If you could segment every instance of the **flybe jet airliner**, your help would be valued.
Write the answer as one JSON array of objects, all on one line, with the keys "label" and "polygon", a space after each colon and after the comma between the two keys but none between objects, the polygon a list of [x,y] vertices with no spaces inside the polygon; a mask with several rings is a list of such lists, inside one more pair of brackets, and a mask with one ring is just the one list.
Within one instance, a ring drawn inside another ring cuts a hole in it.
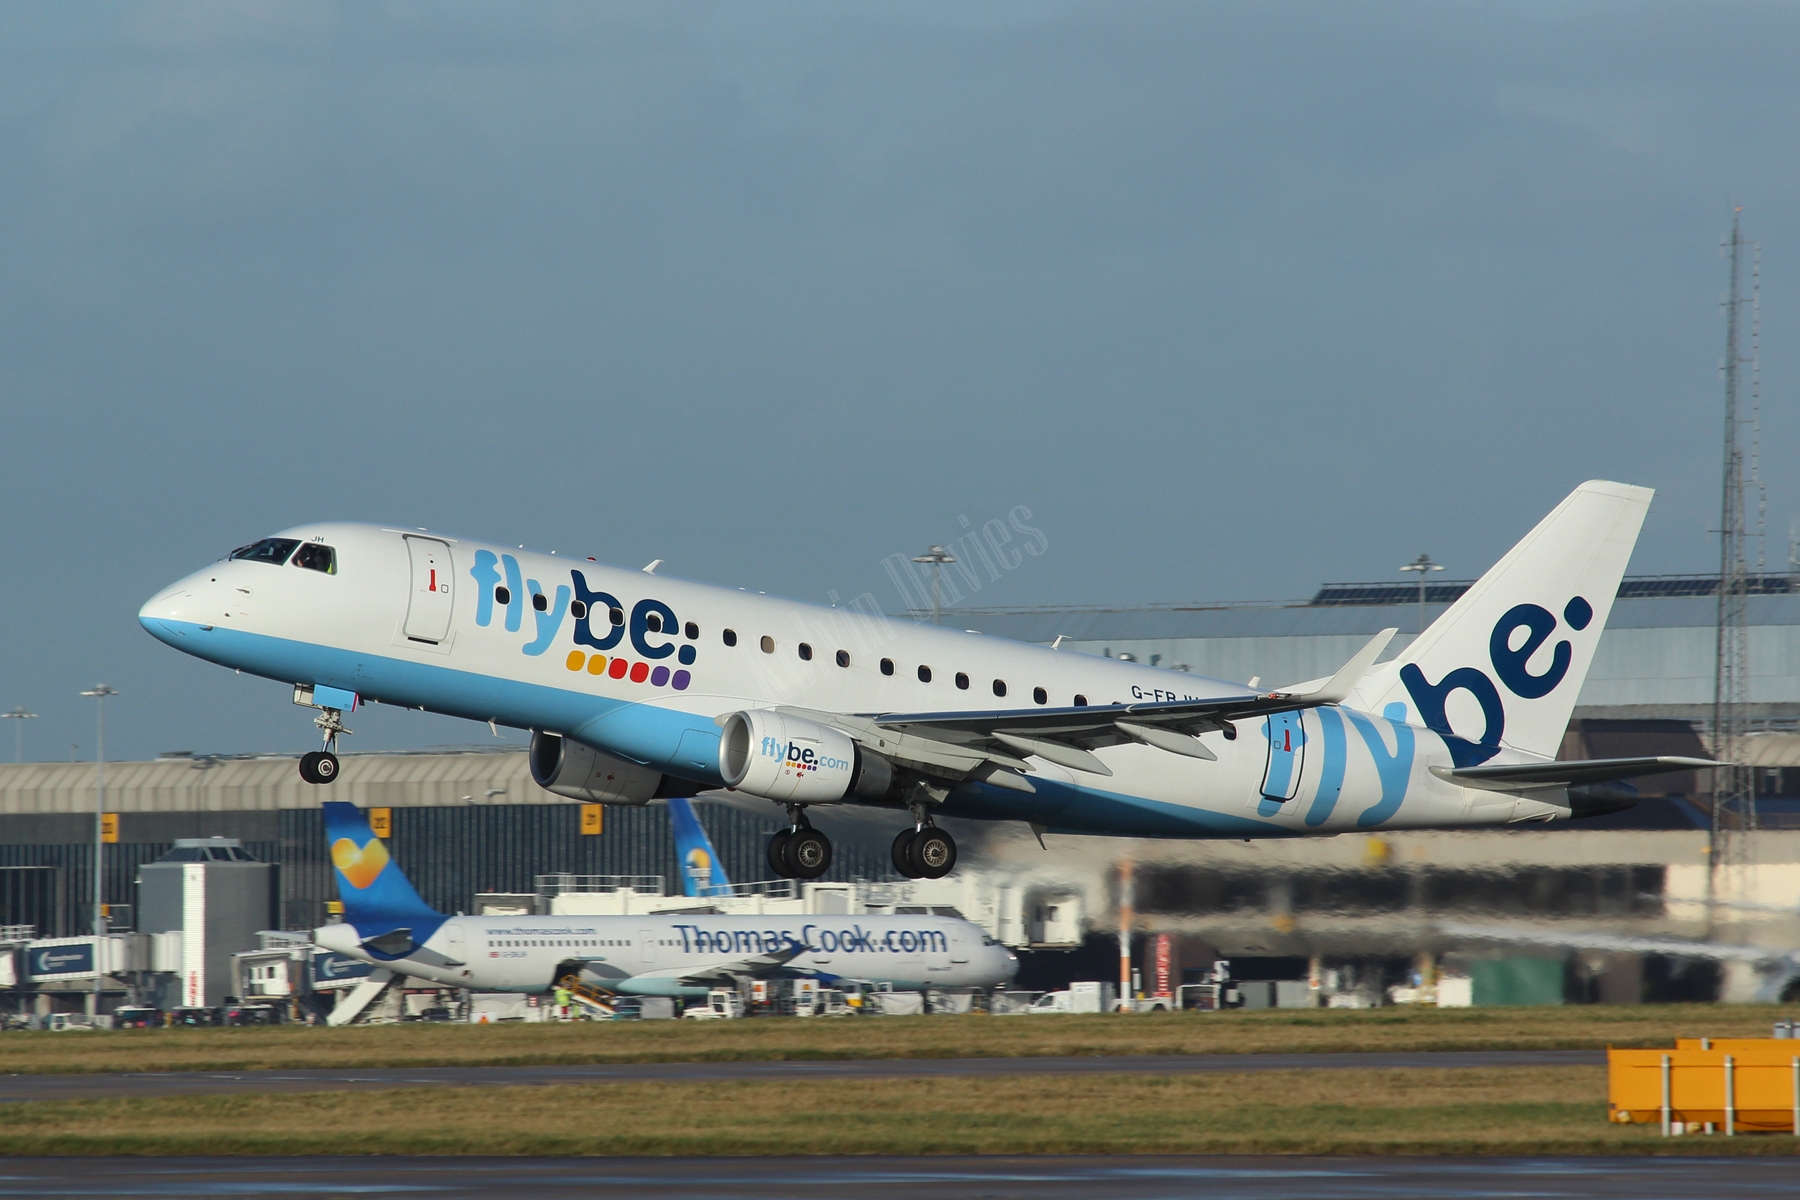
[{"label": "flybe jet airliner", "polygon": [[770,867],[786,877],[816,878],[829,868],[832,844],[807,818],[811,805],[866,804],[907,814],[892,849],[895,868],[908,877],[943,877],[958,853],[939,816],[1028,822],[1035,830],[1139,837],[1288,837],[1358,830],[1492,826],[1579,816],[1611,802],[1595,786],[1643,774],[1713,765],[1676,757],[1553,761],[1652,496],[1649,489],[1590,481],[1571,494],[1396,658],[1378,662],[1395,630],[1382,631],[1331,677],[1269,690],[931,626],[889,621],[872,609],[820,607],[628,569],[412,529],[356,524],[304,525],[255,542],[169,586],[141,608],[140,621],[152,635],[189,655],[293,685],[297,702],[315,707],[326,744],[299,763],[309,783],[337,778],[336,739],[359,702],[400,705],[531,730],[530,769],[539,785],[569,800],[634,805],[720,786],[782,806],[788,822],[768,843]]},{"label": "flybe jet airliner", "polygon": [[341,801],[324,803],[325,828],[346,920],[314,930],[314,941],[322,947],[434,983],[480,990],[542,992],[572,972],[616,994],[703,997],[710,986],[733,986],[743,979],[774,978],[853,979],[917,990],[933,987],[997,987],[1011,980],[1019,966],[1013,954],[971,922],[944,916],[742,916],[707,914],[615,916],[446,916],[425,903],[373,832],[362,810]]}]

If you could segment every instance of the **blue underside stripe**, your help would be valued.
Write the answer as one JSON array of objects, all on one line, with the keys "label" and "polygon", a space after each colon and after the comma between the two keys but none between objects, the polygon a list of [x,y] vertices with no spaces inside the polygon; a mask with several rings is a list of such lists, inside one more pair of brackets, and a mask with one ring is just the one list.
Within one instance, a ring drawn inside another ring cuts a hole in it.
[{"label": "blue underside stripe", "polygon": [[[207,630],[194,623],[143,619],[147,632],[184,653],[281,682],[308,682],[346,689],[381,701],[484,722],[493,719],[510,726],[567,733],[624,758],[712,786],[722,786],[714,755],[710,765],[689,750],[696,734],[716,748],[718,732],[710,717],[536,684],[494,678],[449,667],[411,662],[217,627]],[[1034,775],[1035,795],[979,784],[965,784],[953,791],[944,805],[944,815],[974,819],[1031,821],[1060,833],[1189,838],[1290,837],[1295,831],[1253,818],[1072,785]]]}]

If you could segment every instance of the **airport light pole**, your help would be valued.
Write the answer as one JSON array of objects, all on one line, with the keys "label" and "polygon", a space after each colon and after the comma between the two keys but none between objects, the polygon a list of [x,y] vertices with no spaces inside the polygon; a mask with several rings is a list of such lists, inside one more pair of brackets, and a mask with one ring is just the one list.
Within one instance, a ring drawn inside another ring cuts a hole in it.
[{"label": "airport light pole", "polygon": [[0,714],[0,718],[13,719],[19,723],[15,725],[15,764],[21,764],[23,760],[22,755],[22,720],[36,718],[38,714],[28,711],[22,706],[16,706],[14,709]]},{"label": "airport light pole", "polygon": [[105,920],[103,902],[103,841],[105,797],[104,706],[107,697],[118,695],[117,690],[103,683],[82,692],[82,696],[95,698],[97,702],[97,734],[96,819],[94,839],[93,922],[94,937],[93,960],[95,974],[90,1016],[97,1021],[100,1012],[104,974],[102,967],[103,941],[105,933]]},{"label": "airport light pole", "polygon": [[1425,611],[1427,587],[1427,580],[1429,572],[1444,571],[1444,567],[1431,561],[1428,554],[1422,553],[1416,560],[1398,569],[1403,572],[1417,572],[1419,588],[1418,596],[1419,616],[1419,634],[1425,631]]},{"label": "airport light pole", "polygon": [[932,622],[935,626],[939,621],[939,616],[941,609],[941,586],[942,568],[944,564],[957,562],[956,558],[943,546],[933,544],[925,555],[913,557],[914,563],[931,564],[933,568],[932,601]]}]

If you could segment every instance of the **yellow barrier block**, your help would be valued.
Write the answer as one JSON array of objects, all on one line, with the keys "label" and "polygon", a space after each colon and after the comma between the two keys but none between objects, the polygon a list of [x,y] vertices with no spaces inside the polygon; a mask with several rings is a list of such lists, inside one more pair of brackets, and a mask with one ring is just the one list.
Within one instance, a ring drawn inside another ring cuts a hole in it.
[{"label": "yellow barrier block", "polygon": [[1688,1128],[1710,1122],[1722,1133],[1769,1132],[1800,1133],[1800,1042],[1781,1039],[1723,1039],[1711,1041],[1709,1049],[1700,1048],[1702,1039],[1681,1039],[1673,1050],[1608,1049],[1609,1119],[1619,1123],[1680,1123]]}]

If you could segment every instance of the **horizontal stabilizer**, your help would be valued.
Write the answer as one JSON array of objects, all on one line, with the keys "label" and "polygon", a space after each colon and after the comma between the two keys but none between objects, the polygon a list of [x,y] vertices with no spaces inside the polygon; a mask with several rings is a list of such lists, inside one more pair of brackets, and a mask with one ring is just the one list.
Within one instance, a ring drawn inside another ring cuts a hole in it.
[{"label": "horizontal stabilizer", "polygon": [[410,953],[413,948],[412,930],[408,927],[398,927],[371,937],[362,938],[359,945],[390,957],[399,957]]},{"label": "horizontal stabilizer", "polygon": [[1543,762],[1519,764],[1488,765],[1458,768],[1432,767],[1433,774],[1462,786],[1495,791],[1518,791],[1597,784],[1641,776],[1681,771],[1708,769],[1722,765],[1716,761],[1680,756],[1653,756],[1649,757]]}]

